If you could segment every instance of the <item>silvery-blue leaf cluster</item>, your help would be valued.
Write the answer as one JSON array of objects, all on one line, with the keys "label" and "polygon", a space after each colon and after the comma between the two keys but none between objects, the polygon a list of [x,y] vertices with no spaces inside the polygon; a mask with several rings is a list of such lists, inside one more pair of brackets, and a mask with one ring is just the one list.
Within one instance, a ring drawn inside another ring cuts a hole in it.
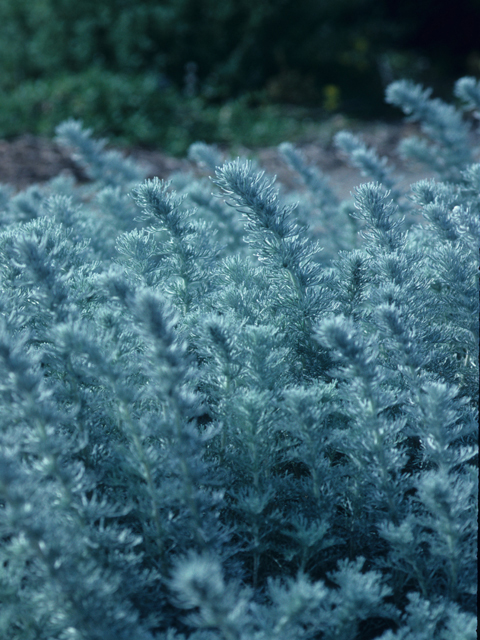
[{"label": "silvery-blue leaf cluster", "polygon": [[473,128],[480,112],[480,83],[463,77],[454,88],[463,109],[431,98],[429,91],[406,80],[389,85],[386,99],[419,123],[424,137],[404,141],[400,152],[437,174],[402,191],[395,168],[350,132],[338,133],[335,143],[370,182],[360,182],[351,202],[340,202],[327,178],[288,142],[278,150],[303,185],[290,193],[250,159],[226,159],[218,149],[197,142],[189,151],[198,171],[172,175],[170,181],[145,180],[145,170],[93,138],[80,122],[68,121],[58,126],[58,139],[84,168],[91,182],[80,186],[66,175],[19,193],[4,184],[0,190],[0,635],[3,640],[372,640],[473,640],[476,631],[478,351],[478,254],[480,234],[480,159]]}]

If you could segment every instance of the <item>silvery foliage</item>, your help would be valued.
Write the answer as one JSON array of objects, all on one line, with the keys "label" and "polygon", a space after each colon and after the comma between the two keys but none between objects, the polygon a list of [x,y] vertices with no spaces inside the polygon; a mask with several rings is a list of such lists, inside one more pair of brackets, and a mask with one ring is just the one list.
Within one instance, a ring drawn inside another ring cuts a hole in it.
[{"label": "silvery foliage", "polygon": [[[387,99],[421,122],[427,139],[410,141],[403,150],[429,163],[441,179],[416,182],[409,193],[400,193],[388,164],[351,133],[339,134],[337,142],[361,170],[376,181],[357,187],[354,207],[338,201],[326,178],[289,143],[280,151],[305,184],[297,194],[285,193],[252,160],[223,160],[218,151],[197,143],[190,153],[204,175],[178,174],[170,181],[144,180],[143,168],[113,152],[73,120],[59,126],[59,141],[73,149],[92,181],[80,187],[67,175],[17,194],[1,186],[0,267],[0,505],[0,636],[6,640],[49,639],[298,639],[469,640],[475,633],[476,531],[477,513],[478,271],[480,169],[462,113],[407,81],[389,86]],[[479,110],[480,83],[466,77],[456,84],[456,94],[470,110]],[[418,222],[406,225],[404,216],[412,213]]]}]

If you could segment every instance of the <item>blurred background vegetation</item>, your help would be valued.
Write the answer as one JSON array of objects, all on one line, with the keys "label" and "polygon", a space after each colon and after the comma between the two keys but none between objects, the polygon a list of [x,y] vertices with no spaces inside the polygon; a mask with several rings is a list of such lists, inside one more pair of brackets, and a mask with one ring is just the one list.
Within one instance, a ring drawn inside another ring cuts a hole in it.
[{"label": "blurred background vegetation", "polygon": [[319,123],[338,113],[353,119],[399,118],[399,114],[382,102],[386,84],[403,77],[433,87],[436,95],[451,100],[452,83],[462,75],[480,76],[480,0],[252,0],[30,0],[0,0],[0,137],[8,139],[27,132],[51,137],[57,124],[68,117],[81,118],[87,126],[118,144],[161,148],[174,155],[183,154],[192,141],[263,146],[304,136]]}]

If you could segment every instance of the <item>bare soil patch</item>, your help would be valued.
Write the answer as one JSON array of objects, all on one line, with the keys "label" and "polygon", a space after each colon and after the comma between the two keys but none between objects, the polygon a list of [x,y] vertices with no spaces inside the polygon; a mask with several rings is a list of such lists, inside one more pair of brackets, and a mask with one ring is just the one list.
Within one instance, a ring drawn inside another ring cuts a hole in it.
[{"label": "bare soil patch", "polygon": [[[10,141],[0,140],[0,182],[10,184],[17,190],[22,190],[33,184],[41,184],[63,172],[67,171],[73,174],[80,183],[89,180],[84,172],[73,162],[66,151],[52,140],[45,138],[26,134]],[[386,156],[393,163],[402,179],[403,186],[408,187],[412,182],[433,175],[423,168],[401,160],[396,152],[398,145],[402,139],[418,132],[418,126],[404,122],[396,123],[373,122],[359,125],[356,131],[366,143],[375,147],[381,156]],[[333,145],[333,134],[329,136],[324,134],[318,138],[297,144],[310,162],[328,175],[331,185],[339,196],[343,198],[348,197],[355,186],[367,180],[358,170],[349,166],[342,155]],[[174,172],[180,170],[195,170],[194,165],[186,159],[180,159],[167,155],[161,149],[155,150],[131,147],[120,149],[125,155],[129,155],[149,167],[148,177],[156,176],[165,179]],[[299,186],[295,178],[282,159],[276,147],[268,147],[254,150],[243,148],[236,153],[256,157],[267,172],[278,176],[279,180],[288,187]]]}]

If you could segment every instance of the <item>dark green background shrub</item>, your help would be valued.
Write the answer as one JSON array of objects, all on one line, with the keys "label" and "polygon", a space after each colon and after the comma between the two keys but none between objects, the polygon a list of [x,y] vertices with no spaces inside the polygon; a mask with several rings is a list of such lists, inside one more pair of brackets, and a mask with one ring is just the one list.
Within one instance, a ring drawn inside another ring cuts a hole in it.
[{"label": "dark green background shrub", "polygon": [[184,155],[193,140],[224,143],[228,145],[241,143],[248,146],[267,145],[280,138],[293,139],[311,127],[308,121],[304,123],[296,114],[306,112],[300,107],[286,109],[274,104],[253,107],[249,96],[245,95],[221,105],[212,105],[199,95],[188,99],[171,87],[159,92],[153,75],[118,74],[93,67],[81,73],[27,81],[21,84],[17,90],[3,96],[0,111],[0,136],[12,137],[24,130],[51,137],[59,120],[74,116],[95,127],[102,135],[106,135],[118,145],[136,144],[144,146],[159,146],[173,155]]},{"label": "dark green background shrub", "polygon": [[[190,142],[199,139],[230,142],[233,135],[222,132],[220,107],[241,97],[243,107],[258,108],[247,120],[264,121],[263,129],[273,135],[272,112],[264,112],[264,107],[273,103],[321,108],[323,116],[338,110],[358,118],[391,114],[382,102],[384,87],[390,82],[403,76],[432,86],[440,96],[458,75],[478,73],[480,56],[474,25],[480,23],[480,6],[473,0],[450,3],[441,1],[351,0],[224,0],[140,0],[3,0],[0,4],[0,136],[11,136],[26,130],[52,135],[54,124],[68,116],[77,117],[114,140],[162,145],[174,153],[184,153]],[[273,143],[284,139],[288,124],[281,125]],[[243,130],[237,135],[235,126],[233,138],[248,144]],[[261,144],[265,138],[253,132],[252,138]]]}]

